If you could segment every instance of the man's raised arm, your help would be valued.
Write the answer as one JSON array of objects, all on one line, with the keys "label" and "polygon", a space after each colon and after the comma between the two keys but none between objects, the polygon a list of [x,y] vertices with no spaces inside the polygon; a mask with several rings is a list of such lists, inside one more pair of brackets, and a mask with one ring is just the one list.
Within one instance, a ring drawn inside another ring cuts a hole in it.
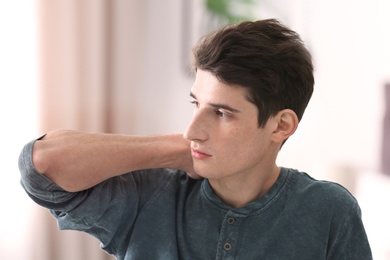
[{"label": "man's raised arm", "polygon": [[57,130],[47,134],[41,139],[36,141],[33,148],[33,163],[36,170],[50,179],[65,190],[73,192],[83,190],[91,187],[109,178],[136,170],[154,168],[169,168],[180,169],[189,172],[193,172],[189,141],[184,139],[182,135],[178,134],[155,136],[135,136],[112,134],[79,132],[70,130]]}]

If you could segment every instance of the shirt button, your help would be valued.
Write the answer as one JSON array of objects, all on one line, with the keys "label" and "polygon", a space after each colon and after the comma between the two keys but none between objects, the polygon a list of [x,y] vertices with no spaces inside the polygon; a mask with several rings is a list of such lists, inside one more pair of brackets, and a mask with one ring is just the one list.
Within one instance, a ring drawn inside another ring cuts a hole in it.
[{"label": "shirt button", "polygon": [[224,249],[227,251],[229,251],[232,247],[233,246],[229,243],[225,243],[224,245]]},{"label": "shirt button", "polygon": [[228,224],[233,224],[235,221],[235,219],[231,217],[230,216],[227,220]]}]

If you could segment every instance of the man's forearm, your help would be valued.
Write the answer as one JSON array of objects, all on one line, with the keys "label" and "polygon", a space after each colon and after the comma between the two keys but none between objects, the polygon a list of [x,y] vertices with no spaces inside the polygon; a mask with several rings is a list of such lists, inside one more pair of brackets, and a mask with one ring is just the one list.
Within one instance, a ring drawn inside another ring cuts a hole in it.
[{"label": "man's forearm", "polygon": [[44,175],[66,190],[71,191],[77,191],[89,188],[109,178],[132,171],[142,169],[166,167],[191,171],[192,163],[189,146],[189,142],[180,135],[146,136],[134,136],[98,133],[89,133],[65,130],[49,132],[42,140],[37,140],[34,145],[33,152],[33,163],[38,172]]}]

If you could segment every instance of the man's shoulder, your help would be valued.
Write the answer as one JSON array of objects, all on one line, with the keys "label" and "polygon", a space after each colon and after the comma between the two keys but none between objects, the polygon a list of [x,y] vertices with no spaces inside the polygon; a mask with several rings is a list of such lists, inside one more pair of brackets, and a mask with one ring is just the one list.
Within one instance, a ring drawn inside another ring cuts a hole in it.
[{"label": "man's shoulder", "polygon": [[345,188],[345,187],[338,183],[326,180],[319,180],[314,178],[305,172],[303,172],[293,169],[288,169],[291,174],[291,178],[290,191],[296,194],[300,198],[311,201],[314,203],[320,203],[323,205],[328,205],[333,207],[338,205],[344,207],[354,207],[357,205],[357,201],[351,192]]}]

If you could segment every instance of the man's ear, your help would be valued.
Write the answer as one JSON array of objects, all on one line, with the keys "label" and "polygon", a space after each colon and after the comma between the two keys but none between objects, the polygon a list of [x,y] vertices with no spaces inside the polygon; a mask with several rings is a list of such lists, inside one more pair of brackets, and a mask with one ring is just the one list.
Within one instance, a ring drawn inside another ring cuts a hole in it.
[{"label": "man's ear", "polygon": [[281,143],[291,136],[296,130],[298,126],[298,118],[296,114],[293,110],[289,109],[286,109],[279,111],[275,117],[274,118],[276,124],[276,128],[273,132],[272,135],[272,139],[274,142]]}]

